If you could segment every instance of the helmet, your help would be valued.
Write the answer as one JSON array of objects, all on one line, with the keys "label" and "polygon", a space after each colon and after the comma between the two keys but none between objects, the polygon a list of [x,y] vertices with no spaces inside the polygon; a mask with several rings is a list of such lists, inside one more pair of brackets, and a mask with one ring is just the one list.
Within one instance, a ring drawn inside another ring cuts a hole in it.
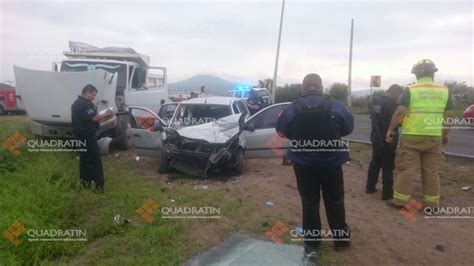
[{"label": "helmet", "polygon": [[411,73],[412,73],[416,75],[433,74],[438,71],[438,70],[435,65],[431,60],[427,59],[422,59],[413,66]]}]

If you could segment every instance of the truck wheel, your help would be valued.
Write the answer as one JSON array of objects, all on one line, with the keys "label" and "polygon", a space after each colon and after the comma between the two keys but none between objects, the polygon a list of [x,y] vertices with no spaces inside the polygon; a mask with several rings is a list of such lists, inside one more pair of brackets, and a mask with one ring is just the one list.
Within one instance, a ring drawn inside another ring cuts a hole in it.
[{"label": "truck wheel", "polygon": [[131,136],[130,138],[131,133],[129,119],[129,115],[128,113],[124,113],[117,116],[117,125],[115,131],[115,137],[114,142],[120,149],[124,149],[125,150],[131,147]]},{"label": "truck wheel", "polygon": [[4,109],[2,105],[0,105],[0,115],[3,115],[4,113]]},{"label": "truck wheel", "polygon": [[161,150],[160,160],[159,169],[159,173],[165,173],[168,171],[169,167],[168,158],[168,154],[166,145],[164,145]]}]

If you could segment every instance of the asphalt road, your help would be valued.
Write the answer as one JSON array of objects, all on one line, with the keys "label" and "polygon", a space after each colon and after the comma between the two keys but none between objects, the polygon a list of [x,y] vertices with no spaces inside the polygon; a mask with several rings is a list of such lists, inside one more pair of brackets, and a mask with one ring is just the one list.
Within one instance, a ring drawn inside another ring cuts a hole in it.
[{"label": "asphalt road", "polygon": [[[449,143],[444,147],[444,152],[460,155],[466,155],[474,157],[474,126],[470,129],[454,129],[450,131],[449,139]],[[357,140],[364,141],[370,141],[370,130],[371,124],[368,115],[354,115],[355,127],[353,133],[346,138]]]}]

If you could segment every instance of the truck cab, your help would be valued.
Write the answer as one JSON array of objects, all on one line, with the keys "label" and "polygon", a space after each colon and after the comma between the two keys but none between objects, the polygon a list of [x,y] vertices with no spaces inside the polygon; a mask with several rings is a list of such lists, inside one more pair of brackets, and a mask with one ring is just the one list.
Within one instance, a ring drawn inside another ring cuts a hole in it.
[{"label": "truck cab", "polygon": [[102,136],[108,136],[114,138],[114,142],[127,149],[129,145],[129,118],[127,106],[131,105],[144,107],[156,112],[160,109],[160,105],[171,102],[168,96],[167,79],[167,67],[156,67],[150,66],[150,60],[148,56],[141,54],[130,48],[111,47],[105,48],[98,48],[82,43],[70,42],[70,51],[63,52],[67,59],[52,64],[52,72],[26,69],[14,66],[18,89],[32,122],[32,134],[43,137],[57,137],[68,138],[73,137],[70,107],[85,85],[92,84],[99,90],[94,103],[100,111],[112,106],[115,116],[102,122],[98,133]]}]

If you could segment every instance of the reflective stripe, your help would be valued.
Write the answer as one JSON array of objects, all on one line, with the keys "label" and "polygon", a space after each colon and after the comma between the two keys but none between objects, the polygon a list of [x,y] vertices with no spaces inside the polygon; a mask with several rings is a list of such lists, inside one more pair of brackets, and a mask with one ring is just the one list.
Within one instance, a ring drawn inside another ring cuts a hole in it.
[{"label": "reflective stripe", "polygon": [[396,191],[394,191],[394,195],[393,196],[394,198],[404,202],[408,202],[411,198],[411,195],[405,195],[400,193]]},{"label": "reflective stripe", "polygon": [[440,198],[439,194],[438,196],[431,196],[423,195],[423,201],[429,203],[438,203],[440,199]]}]

